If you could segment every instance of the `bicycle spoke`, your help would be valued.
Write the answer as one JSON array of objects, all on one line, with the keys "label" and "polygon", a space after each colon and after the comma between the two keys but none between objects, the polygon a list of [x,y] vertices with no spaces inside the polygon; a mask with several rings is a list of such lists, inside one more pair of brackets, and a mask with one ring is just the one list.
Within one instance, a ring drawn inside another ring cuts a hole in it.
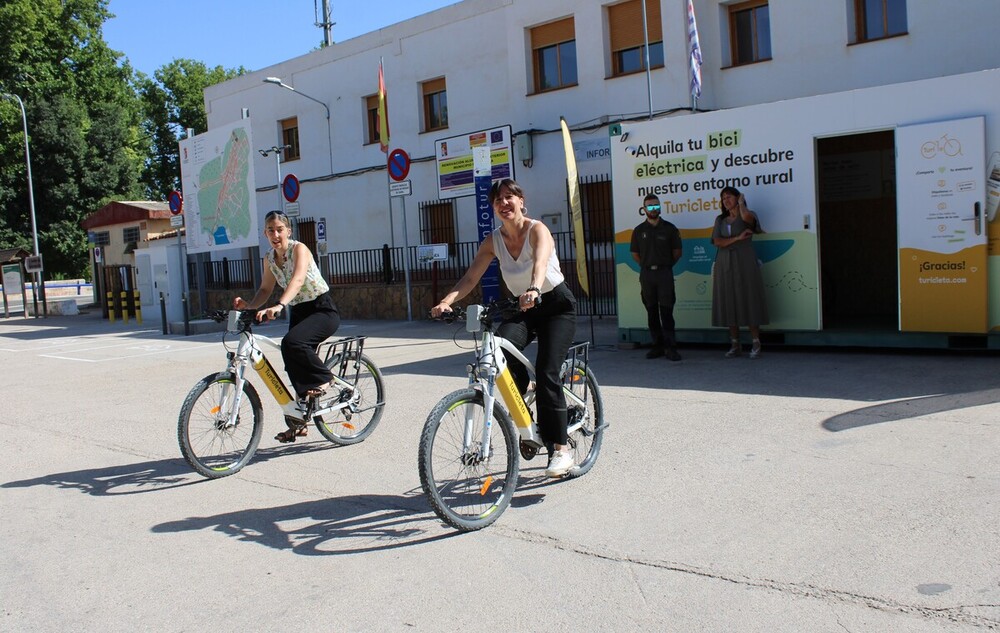
[{"label": "bicycle spoke", "polygon": [[235,421],[230,422],[237,396],[232,379],[224,376],[210,376],[198,384],[189,394],[181,410],[178,429],[178,438],[183,456],[194,469],[205,476],[215,478],[235,473],[247,463],[255,451],[261,435],[262,411],[258,397],[252,387],[246,382],[235,415]]},{"label": "bicycle spoke", "polygon": [[[484,458],[480,439],[487,420],[481,397],[477,392],[466,390],[451,394],[439,403],[431,413],[421,438],[420,455],[420,471],[422,484],[435,511],[444,521],[461,530],[479,529],[493,522],[508,505],[516,484],[518,464],[516,432],[510,423],[493,418],[489,434],[489,457]],[[472,443],[466,447],[465,442],[467,424],[471,424]]]}]

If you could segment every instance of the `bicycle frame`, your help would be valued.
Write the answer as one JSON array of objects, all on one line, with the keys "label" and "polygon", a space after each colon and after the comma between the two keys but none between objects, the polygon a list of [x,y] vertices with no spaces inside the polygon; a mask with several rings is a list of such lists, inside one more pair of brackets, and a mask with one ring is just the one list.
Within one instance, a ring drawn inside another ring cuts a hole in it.
[{"label": "bicycle frame", "polygon": [[[482,330],[477,346],[475,363],[467,366],[470,387],[479,386],[484,398],[484,408],[487,413],[486,420],[479,441],[483,458],[489,458],[491,448],[488,440],[493,420],[491,413],[497,400],[495,390],[499,391],[500,399],[503,407],[514,422],[521,441],[536,449],[544,445],[538,433],[537,426],[525,401],[515,383],[505,355],[505,350],[525,366],[532,380],[536,376],[535,367],[512,342],[494,333],[490,326],[484,326],[481,320],[483,306],[473,305],[468,308],[466,330],[475,333]],[[586,391],[582,399],[563,385],[563,391],[569,405],[585,406]],[[578,355],[583,354],[586,361],[588,342],[570,347],[568,356],[575,363]],[[467,415],[464,439],[464,448],[469,450],[474,440],[471,436],[473,423],[471,417]],[[570,427],[567,431],[572,432],[575,428]]]},{"label": "bicycle frame", "polygon": [[[241,312],[234,310],[229,313],[228,332],[238,332],[240,337],[236,352],[229,352],[226,371],[230,372],[236,377],[233,386],[236,396],[234,406],[230,408],[228,425],[235,425],[235,420],[243,394],[243,384],[246,380],[245,369],[248,364],[256,371],[282,410],[286,417],[306,422],[313,417],[351,406],[351,398],[339,398],[332,403],[315,409],[315,399],[296,400],[279,373],[273,367],[261,348],[256,345],[256,340],[260,338],[279,350],[281,346],[269,337],[253,334],[239,324]],[[355,347],[359,360],[363,347],[364,337],[349,337],[320,345],[327,348],[324,363],[336,355],[339,348],[342,362],[346,363],[350,352]],[[335,374],[333,379],[336,386],[349,394],[355,387]]]}]

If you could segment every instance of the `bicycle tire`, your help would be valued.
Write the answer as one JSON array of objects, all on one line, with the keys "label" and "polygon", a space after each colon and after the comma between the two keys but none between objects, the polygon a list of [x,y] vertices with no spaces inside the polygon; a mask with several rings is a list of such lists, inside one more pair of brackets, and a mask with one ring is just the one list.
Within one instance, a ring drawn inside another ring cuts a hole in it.
[{"label": "bicycle tire", "polygon": [[[346,367],[341,361],[340,357],[335,357],[327,362],[327,367],[336,373],[338,364],[343,370],[340,376],[349,382],[354,378],[355,362],[360,362],[361,366],[355,387],[358,402],[352,407],[346,407],[325,416],[314,416],[314,423],[323,437],[337,445],[350,445],[362,442],[373,432],[380,420],[384,409],[386,392],[383,375],[380,370],[367,355],[361,354],[360,359],[355,351],[349,355]],[[339,393],[331,397],[340,398]]]},{"label": "bicycle tire", "polygon": [[586,392],[586,410],[582,410],[568,402],[568,425],[570,429],[579,423],[578,428],[569,434],[569,443],[573,453],[575,466],[567,473],[566,478],[576,478],[584,475],[592,469],[600,454],[605,427],[604,418],[604,404],[596,378],[592,370],[581,361],[577,361],[573,366],[568,368],[574,377],[569,381],[568,387],[573,393],[582,399]]},{"label": "bicycle tire", "polygon": [[183,457],[194,470],[207,478],[216,479],[234,474],[244,467],[253,456],[260,442],[263,426],[263,411],[259,396],[250,381],[243,381],[242,396],[235,426],[227,429],[223,427],[229,418],[232,397],[235,392],[235,376],[227,371],[207,376],[194,386],[185,398],[180,411],[178,423],[178,440]]},{"label": "bicycle tire", "polygon": [[512,421],[498,404],[494,405],[490,435],[491,456],[485,462],[463,449],[466,413],[473,418],[472,438],[480,439],[487,418],[482,393],[474,389],[467,388],[447,394],[433,409],[426,420],[419,443],[418,469],[422,488],[437,516],[449,525],[463,532],[479,530],[494,523],[509,505],[517,485],[519,469],[518,437]]}]

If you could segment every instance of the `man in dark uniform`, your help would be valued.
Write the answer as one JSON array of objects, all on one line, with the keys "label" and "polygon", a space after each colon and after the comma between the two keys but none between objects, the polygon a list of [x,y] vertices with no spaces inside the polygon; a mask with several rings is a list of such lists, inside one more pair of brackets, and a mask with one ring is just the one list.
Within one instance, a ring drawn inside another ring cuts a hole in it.
[{"label": "man in dark uniform", "polygon": [[634,229],[631,240],[631,255],[640,266],[640,284],[642,301],[647,311],[649,332],[652,338],[652,347],[647,354],[646,358],[657,358],[665,355],[670,361],[680,361],[681,357],[676,349],[675,328],[673,309],[675,302],[674,282],[672,268],[682,255],[682,243],[679,231],[673,224],[660,218],[661,206],[657,196],[651,194],[645,197],[641,211],[645,213],[647,219]]}]

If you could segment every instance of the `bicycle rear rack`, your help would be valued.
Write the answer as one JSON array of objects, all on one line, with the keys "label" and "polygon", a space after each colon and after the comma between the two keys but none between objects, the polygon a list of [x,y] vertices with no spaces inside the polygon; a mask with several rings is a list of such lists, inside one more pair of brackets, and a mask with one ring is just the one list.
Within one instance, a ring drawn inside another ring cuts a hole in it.
[{"label": "bicycle rear rack", "polygon": [[[572,390],[574,381],[580,378],[568,370],[577,366],[578,362],[585,367],[589,367],[589,353],[590,341],[574,344],[569,347],[563,365],[563,382],[566,387]],[[586,391],[587,383],[584,376],[584,390],[583,394],[584,400],[587,395]]]},{"label": "bicycle rear rack", "polygon": [[355,336],[322,343],[317,347],[317,352],[323,359],[324,364],[329,364],[333,360],[332,370],[338,377],[345,379],[349,362],[353,358],[355,359],[354,376],[351,382],[356,382],[360,373],[361,365],[360,359],[363,352],[364,343],[367,336]]}]

